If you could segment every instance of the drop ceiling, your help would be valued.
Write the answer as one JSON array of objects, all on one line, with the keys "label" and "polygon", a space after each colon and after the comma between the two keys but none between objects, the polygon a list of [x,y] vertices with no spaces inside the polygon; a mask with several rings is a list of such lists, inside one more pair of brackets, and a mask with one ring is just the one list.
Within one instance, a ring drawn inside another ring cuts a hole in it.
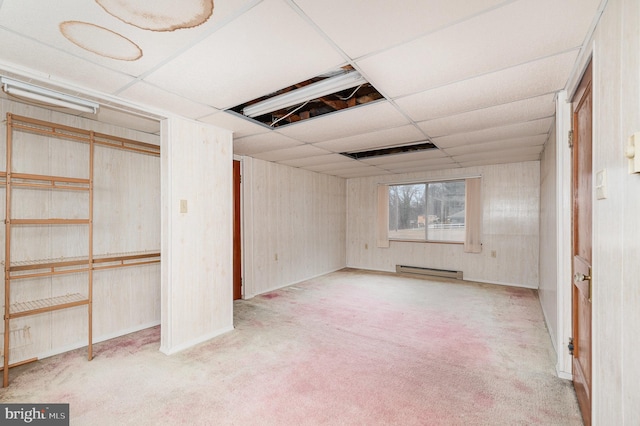
[{"label": "drop ceiling", "polygon": [[[0,74],[101,101],[103,106],[95,119],[148,132],[159,132],[158,117],[172,113],[234,131],[234,153],[346,178],[535,160],[539,159],[553,124],[555,93],[565,88],[605,0],[191,0],[153,2],[146,0],[0,0]],[[380,100],[273,129],[228,109],[342,67],[355,68],[384,97]],[[432,142],[440,149],[357,160],[338,155],[342,152],[372,150],[427,141]]]}]

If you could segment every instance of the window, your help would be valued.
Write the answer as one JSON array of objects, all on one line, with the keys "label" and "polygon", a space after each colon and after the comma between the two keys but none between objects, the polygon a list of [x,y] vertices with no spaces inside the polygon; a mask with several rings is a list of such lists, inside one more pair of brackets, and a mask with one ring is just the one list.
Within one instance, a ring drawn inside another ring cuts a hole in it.
[{"label": "window", "polygon": [[392,240],[404,240],[465,243],[465,225],[466,221],[465,204],[465,180],[451,180],[453,181],[433,182],[414,184],[390,185],[388,195],[388,238]]}]

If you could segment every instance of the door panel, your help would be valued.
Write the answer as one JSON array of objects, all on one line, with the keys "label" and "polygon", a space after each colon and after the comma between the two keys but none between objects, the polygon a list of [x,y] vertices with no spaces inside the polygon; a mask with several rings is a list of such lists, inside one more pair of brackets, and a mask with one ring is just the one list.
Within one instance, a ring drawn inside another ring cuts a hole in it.
[{"label": "door panel", "polygon": [[241,195],[241,182],[240,161],[233,160],[233,184],[234,206],[233,249],[233,301],[242,298],[242,277],[241,273],[242,269],[241,256],[241,205],[240,201]]},{"label": "door panel", "polygon": [[591,379],[592,367],[591,363],[592,349],[591,338],[592,332],[592,308],[591,304],[592,286],[591,272],[592,254],[592,117],[591,63],[590,63],[572,101],[573,109],[573,165],[572,169],[573,181],[572,189],[573,207],[572,215],[573,221],[573,237],[572,246],[573,268],[572,299],[574,356],[573,361],[573,380],[585,425],[591,425]]}]

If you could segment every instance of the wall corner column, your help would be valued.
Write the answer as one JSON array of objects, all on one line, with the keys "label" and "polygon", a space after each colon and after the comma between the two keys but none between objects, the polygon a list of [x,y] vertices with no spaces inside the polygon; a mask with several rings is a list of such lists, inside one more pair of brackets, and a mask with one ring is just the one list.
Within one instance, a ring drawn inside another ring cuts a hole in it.
[{"label": "wall corner column", "polygon": [[206,124],[180,118],[167,118],[162,122],[161,155],[162,218],[161,341],[160,351],[169,355],[185,349],[233,329],[233,279],[232,256],[233,240],[232,229],[233,217],[232,166],[232,133]]}]

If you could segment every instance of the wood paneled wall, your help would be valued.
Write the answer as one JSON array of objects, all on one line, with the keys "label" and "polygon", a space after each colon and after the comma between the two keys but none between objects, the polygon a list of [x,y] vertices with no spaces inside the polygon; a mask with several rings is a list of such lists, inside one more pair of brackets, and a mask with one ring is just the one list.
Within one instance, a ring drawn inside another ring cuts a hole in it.
[{"label": "wood paneled wall", "polygon": [[[160,250],[160,157],[152,156],[97,146],[94,158],[94,255]],[[160,320],[160,264],[94,271],[93,337],[96,342],[159,324]],[[11,363],[35,357],[44,357],[87,345],[87,307],[79,307],[11,320]],[[80,143],[38,137],[22,132],[14,132],[14,170],[62,176],[88,177],[88,145]],[[12,259],[44,259],[62,255],[66,257],[87,255],[87,227],[51,226],[13,228]],[[4,171],[6,163],[6,112],[159,145],[159,136],[134,131],[7,100],[0,100],[0,114],[3,124],[0,134],[0,169]],[[46,192],[14,188],[14,194],[18,193],[13,204],[14,217],[88,217],[87,195],[60,191]],[[14,300],[23,301],[49,297],[66,291],[86,293],[86,273],[63,276],[23,280],[12,282]],[[0,186],[0,210],[3,217],[5,212],[5,186]],[[3,225],[0,229],[0,241],[5,242],[5,229]],[[0,244],[0,258],[4,259],[4,244]],[[4,301],[4,286],[0,286],[0,292]]]},{"label": "wood paneled wall", "polygon": [[[162,124],[162,263],[162,316],[161,351],[170,354],[194,345],[233,328],[232,257],[232,135],[230,131],[180,118],[168,118]],[[186,204],[183,212],[183,199]]]},{"label": "wood paneled wall", "polygon": [[[640,344],[640,174],[629,174],[625,151],[629,136],[640,130],[640,4],[637,0],[609,0],[589,46],[593,49],[593,172],[607,170],[607,198],[593,201],[593,297],[592,329],[593,359],[593,391],[592,396],[593,424],[598,425],[640,425],[640,365],[637,352]],[[635,151],[638,156],[639,149],[636,141]],[[585,60],[590,56],[586,51]]]},{"label": "wood paneled wall", "polygon": [[251,158],[245,157],[242,164],[243,182],[243,207],[244,269],[245,299],[250,297],[343,268],[345,264],[346,207],[345,180],[338,178]]},{"label": "wood paneled wall", "polygon": [[[540,167],[538,161],[410,174],[390,177],[386,176],[348,179],[347,187],[347,265],[351,267],[394,272],[396,264],[464,271],[464,279],[493,283],[538,288],[539,218]],[[483,222],[482,237],[483,248],[481,254],[464,253],[463,246],[458,244],[399,242],[392,241],[389,248],[376,248],[376,188],[379,183],[386,183],[474,176],[482,175]],[[492,251],[496,252],[496,258],[491,256]]]},{"label": "wood paneled wall", "polygon": [[556,161],[557,155],[556,149],[557,145],[555,129],[554,125],[552,134],[546,143],[541,158],[540,167],[541,171],[540,182],[540,230],[539,295],[545,318],[552,342],[557,351],[558,314],[557,310],[558,298],[558,290],[557,277],[558,267],[557,263],[558,257],[558,233],[557,228],[558,224],[557,209],[557,186],[558,182]]}]

